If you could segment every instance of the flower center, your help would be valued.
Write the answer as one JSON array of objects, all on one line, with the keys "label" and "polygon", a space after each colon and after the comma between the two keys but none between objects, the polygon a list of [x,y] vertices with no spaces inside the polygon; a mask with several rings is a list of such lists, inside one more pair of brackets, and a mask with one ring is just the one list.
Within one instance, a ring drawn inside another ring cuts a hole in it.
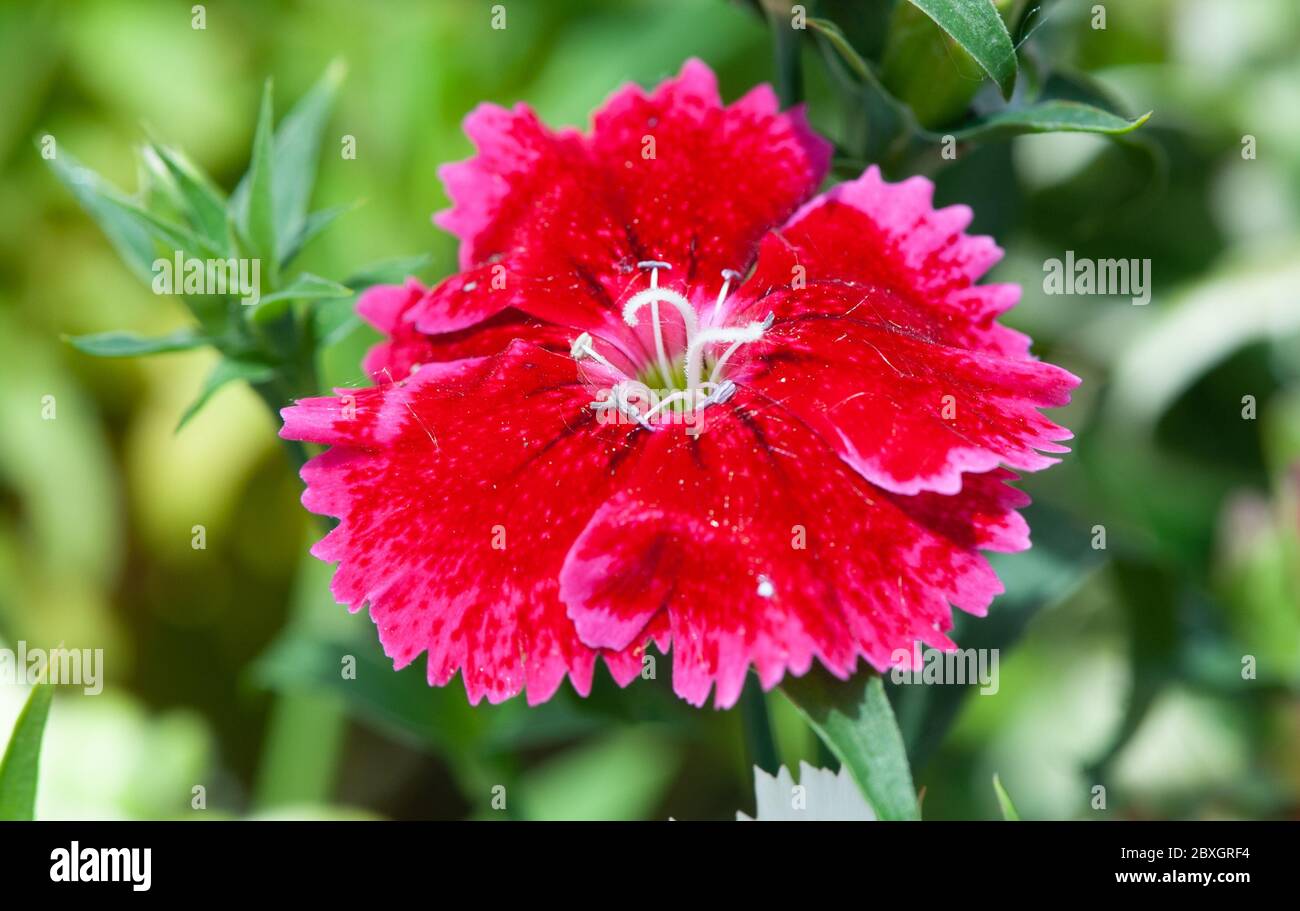
[{"label": "flower center", "polygon": [[[622,416],[650,431],[673,416],[691,417],[708,406],[723,403],[735,393],[736,384],[726,377],[727,362],[741,346],[759,340],[774,321],[771,313],[765,320],[741,326],[700,328],[701,318],[689,298],[675,290],[658,286],[658,270],[671,268],[670,264],[659,261],[642,261],[637,267],[649,273],[649,285],[629,298],[623,308],[623,320],[632,328],[641,324],[643,311],[648,309],[655,350],[628,375],[597,350],[591,334],[583,333],[572,344],[571,353],[576,361],[590,360],[601,366],[610,383],[589,406],[598,413]],[[678,313],[684,334],[684,344],[670,345],[665,332],[667,312],[660,307],[666,304]],[[740,273],[729,269],[722,272],[723,283],[710,316],[710,323],[717,315],[733,283],[741,278]]]}]

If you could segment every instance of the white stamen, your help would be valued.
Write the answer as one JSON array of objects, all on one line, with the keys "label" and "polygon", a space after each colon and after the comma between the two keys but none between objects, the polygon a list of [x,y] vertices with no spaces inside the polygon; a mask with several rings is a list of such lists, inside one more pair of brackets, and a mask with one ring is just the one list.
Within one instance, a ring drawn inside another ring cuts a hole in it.
[{"label": "white stamen", "polygon": [[[731,345],[715,363],[710,374],[710,381],[716,382],[726,362],[736,350],[737,350],[746,342],[742,341],[737,341]],[[773,325],[775,317],[773,313],[769,313],[762,323],[758,324],[765,331]]]},{"label": "white stamen", "polygon": [[648,419],[664,409],[669,405],[677,401],[687,400],[695,398],[695,394],[687,391],[678,391],[664,398],[656,405],[645,413],[645,418]]},{"label": "white stamen", "polygon": [[573,340],[571,347],[571,355],[575,361],[580,361],[584,358],[590,358],[610,370],[617,372],[617,368],[607,359],[595,350],[592,336],[588,333],[583,333]]},{"label": "white stamen", "polygon": [[715,404],[722,404],[729,400],[735,393],[737,389],[736,384],[730,380],[725,380],[720,384],[715,384],[711,382],[707,382],[700,384],[703,386],[714,386],[713,391],[708,394],[702,404],[704,405]]},{"label": "white stamen", "polygon": [[711,322],[715,319],[727,295],[730,285],[733,280],[739,281],[742,277],[740,273],[731,269],[723,269],[721,272],[724,281],[714,305],[711,317]]},{"label": "white stamen", "polygon": [[666,383],[671,376],[671,364],[667,356],[660,320],[659,301],[674,303],[687,322],[687,338],[692,337],[692,324],[697,324],[697,318],[688,300],[678,293],[667,289],[659,289],[657,275],[660,268],[671,269],[671,265],[664,261],[638,261],[638,268],[651,270],[650,287],[634,295],[624,307],[624,318],[628,325],[635,327],[638,323],[636,311],[646,304],[650,304],[657,358],[662,377]]},{"label": "white stamen", "polygon": [[[740,345],[758,341],[770,325],[773,318],[770,314],[767,320],[752,323],[745,327],[723,328],[711,328],[698,333],[689,345],[686,354],[686,380],[688,389],[694,389],[700,385],[704,349],[711,344],[727,342],[733,343],[724,358]],[[712,375],[716,378],[717,372],[716,368]]]},{"label": "white stamen", "polygon": [[629,326],[636,326],[639,322],[636,312],[648,304],[652,307],[652,318],[658,323],[657,302],[671,303],[681,315],[686,328],[688,338],[692,338],[698,330],[698,317],[689,300],[683,295],[673,289],[652,287],[635,293],[625,305],[623,313],[625,321]]},{"label": "white stamen", "polygon": [[[658,428],[649,419],[666,412],[698,412],[708,406],[727,402],[737,391],[736,382],[721,378],[725,363],[741,345],[758,341],[775,322],[771,313],[763,321],[741,326],[701,328],[700,316],[687,296],[675,289],[659,287],[658,269],[671,267],[667,262],[647,260],[636,263],[638,268],[650,271],[648,287],[632,295],[624,305],[622,313],[625,322],[634,328],[639,325],[639,313],[648,305],[651,311],[659,375],[656,380],[671,387],[676,385],[674,363],[669,359],[659,304],[669,303],[679,312],[685,334],[685,348],[681,364],[685,374],[684,388],[671,389],[666,397],[659,400],[642,379],[624,378],[607,390],[608,397],[589,404],[593,410],[601,412],[614,410],[632,419],[638,426],[652,431]],[[572,341],[571,354],[576,360],[593,359],[614,373],[623,373],[597,351],[591,334],[584,333]],[[736,270],[724,269],[721,274],[723,280],[709,322],[718,318],[733,284],[744,279]],[[701,376],[710,345],[729,344],[723,355],[716,360],[708,380]],[[646,380],[654,373],[640,375]]]},{"label": "white stamen", "polygon": [[602,411],[614,409],[635,421],[638,425],[647,430],[652,432],[656,429],[629,399],[629,393],[633,391],[640,392],[647,401],[651,398],[650,390],[643,384],[635,380],[624,380],[609,389],[610,398],[596,401],[589,404],[590,408],[595,411]]}]

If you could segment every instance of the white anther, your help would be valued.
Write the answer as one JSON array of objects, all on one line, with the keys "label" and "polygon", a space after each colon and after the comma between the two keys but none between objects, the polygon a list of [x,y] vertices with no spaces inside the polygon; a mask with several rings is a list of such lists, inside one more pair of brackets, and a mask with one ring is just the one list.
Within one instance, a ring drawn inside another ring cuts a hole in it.
[{"label": "white anther", "polygon": [[601,354],[595,350],[592,336],[588,333],[583,333],[573,340],[570,353],[574,360],[579,361],[585,358],[589,358],[604,366],[612,371],[617,371],[613,364]]},{"label": "white anther", "polygon": [[613,409],[630,418],[643,428],[650,431],[655,429],[629,399],[630,392],[635,391],[641,394],[647,401],[651,397],[650,390],[643,384],[634,380],[625,380],[610,388],[608,398],[595,401],[589,404],[590,409],[598,412]]},{"label": "white anther", "polygon": [[728,293],[732,281],[739,281],[743,276],[735,270],[729,269],[724,269],[720,271],[724,281],[714,305],[712,319],[716,319],[718,313]]},{"label": "white anther", "polygon": [[737,390],[736,384],[730,380],[725,380],[713,389],[705,399],[703,405],[714,404],[723,404],[733,396]]}]

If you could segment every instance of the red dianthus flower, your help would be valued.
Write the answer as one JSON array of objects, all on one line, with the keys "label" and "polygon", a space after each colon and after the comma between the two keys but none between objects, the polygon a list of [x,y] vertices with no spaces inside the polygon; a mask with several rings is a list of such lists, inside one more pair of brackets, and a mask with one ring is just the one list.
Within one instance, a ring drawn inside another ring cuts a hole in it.
[{"label": "red dianthus flower", "polygon": [[460,238],[460,272],[430,290],[415,283],[367,291],[358,309],[389,337],[365,361],[375,387],[301,402],[285,410],[282,436],[331,446],[303,469],[305,506],[340,521],[312,552],[338,565],[332,592],[355,611],[368,604],[386,652],[402,668],[427,651],[429,683],[443,685],[459,670],[471,700],[548,699],[566,676],[585,695],[599,654],[623,686],[639,673],[648,642],[673,653],[673,688],[692,704],[733,705],[751,665],[766,688],[819,662],[846,678],[862,657],[879,670],[905,661],[916,641],[950,649],[951,605],[981,615],[1003,588],[979,550],[1014,551],[1030,546],[1012,470],[1040,470],[1070,435],[1037,410],[1065,404],[1077,378],[1029,355],[1029,339],[995,322],[1019,298],[1018,286],[973,284],[1002,255],[990,238],[966,236],[967,207],[933,208],[927,179],[885,184],[876,168],[811,200],[827,172],[830,148],[763,86],[724,108],[710,69],[693,61],[651,93],[625,87],[599,111],[589,134],[545,128],[528,108],[479,107],[465,122],[478,156],[442,170],[454,206],[435,220]]}]

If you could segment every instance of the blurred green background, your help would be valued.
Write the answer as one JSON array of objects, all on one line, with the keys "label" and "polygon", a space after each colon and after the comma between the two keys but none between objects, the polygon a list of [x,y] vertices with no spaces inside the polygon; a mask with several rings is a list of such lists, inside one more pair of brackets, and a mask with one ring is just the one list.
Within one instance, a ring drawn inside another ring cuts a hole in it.
[{"label": "blurred green background", "polygon": [[[547,706],[468,707],[459,681],[441,692],[425,687],[423,663],[394,674],[365,615],[350,616],[324,593],[329,569],[305,556],[318,530],[298,503],[299,482],[276,444],[274,421],[247,387],[229,385],[179,434],[172,430],[215,357],[208,352],[103,361],[75,353],[60,336],[124,328],[157,335],[187,323],[182,305],[139,284],[43,163],[33,141],[44,134],[125,189],[136,186],[133,147],[150,134],[183,149],[229,190],[245,168],[262,80],[273,76],[281,112],[337,57],[349,70],[324,148],[315,207],[365,201],[304,254],[303,268],[337,278],[372,260],[431,251],[430,280],[454,269],[454,243],[428,221],[446,202],[434,170],[470,152],[458,123],[479,101],[528,102],[551,124],[579,124],[620,82],[659,80],[694,54],[716,68],[728,99],[774,77],[771,33],[752,6],[719,0],[507,2],[507,29],[491,30],[489,2],[223,2],[206,4],[206,29],[191,28],[191,2],[7,3],[0,21],[0,641],[106,649],[104,695],[58,694],[47,735],[38,817],[360,816],[443,819],[493,815],[493,787],[504,785],[511,818],[727,818],[754,805],[738,712],[694,711],[671,695],[665,658],[658,679],[620,692],[602,673],[589,701],[563,692]],[[1300,817],[1300,118],[1300,9],[1290,0],[1109,2],[1107,29],[1090,28],[1092,3],[1059,0],[1037,11],[1036,53],[1104,83],[1129,112],[1156,111],[1135,143],[1062,133],[989,144],[928,165],[940,203],[965,202],[1008,253],[991,278],[1024,284],[1024,301],[1005,321],[1035,337],[1035,351],[1085,378],[1073,404],[1055,417],[1078,433],[1064,464],[1028,481],[1035,549],[996,561],[1009,590],[983,621],[959,622],[958,643],[1003,647],[997,695],[893,689],[928,818],[996,818],[992,773],[998,772],[1025,818]],[[1086,257],[1151,258],[1154,298],[1145,308],[1121,298],[1045,296],[1042,263],[1069,250]],[[812,122],[841,140],[851,124],[811,42],[803,53]],[[783,696],[769,695],[783,761],[826,762]],[[360,328],[324,354],[328,384],[361,383],[360,358],[375,336]],[[872,40],[859,3],[820,4],[859,43]],[[7,732],[23,701],[23,689],[0,686],[0,732]],[[341,680],[340,656],[357,657],[357,680]],[[356,160],[338,154],[343,135],[356,137]],[[207,549],[191,548],[193,526],[206,527]],[[42,397],[53,395],[58,417],[42,420]],[[1256,137],[1257,158],[1242,158],[1243,136]],[[205,788],[207,810],[192,810],[195,785]],[[1257,677],[1242,679],[1243,656],[1256,659]]]}]

